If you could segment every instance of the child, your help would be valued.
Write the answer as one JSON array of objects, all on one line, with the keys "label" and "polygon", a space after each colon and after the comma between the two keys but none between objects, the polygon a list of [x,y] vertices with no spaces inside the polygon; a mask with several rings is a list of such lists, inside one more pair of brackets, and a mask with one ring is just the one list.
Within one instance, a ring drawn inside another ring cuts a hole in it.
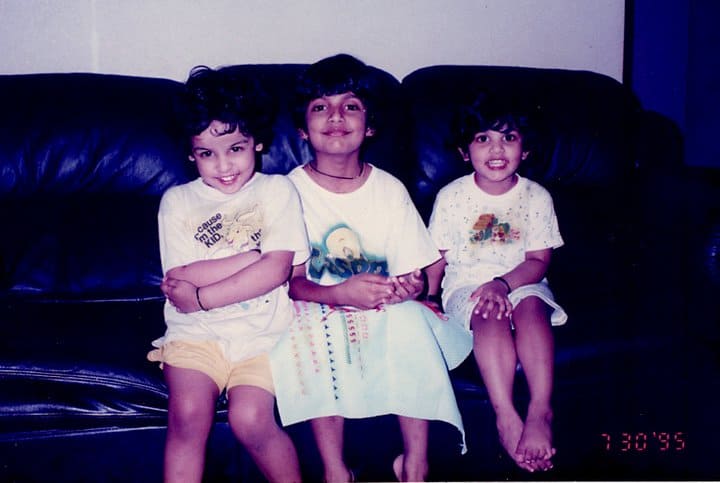
[{"label": "child", "polygon": [[[553,338],[550,326],[565,323],[567,316],[554,302],[545,277],[553,249],[563,245],[550,194],[538,184],[517,174],[518,167],[529,156],[531,135],[527,117],[516,113],[486,96],[481,96],[463,111],[458,122],[457,145],[464,160],[471,162],[474,173],[451,182],[438,193],[428,227],[442,254],[442,259],[427,269],[429,299],[438,301],[442,279],[442,303],[450,319],[460,321],[473,331],[474,354],[496,415],[496,423],[502,445],[519,466],[529,471],[550,469],[555,451],[552,445],[551,428],[552,419],[551,396],[553,377]],[[524,423],[513,405],[513,382],[518,359],[522,366],[530,389],[530,401]],[[550,318],[548,306],[553,310]]]},{"label": "child", "polygon": [[[344,417],[362,418],[385,414],[398,414],[405,451],[395,459],[392,466],[398,481],[421,481],[427,477],[428,419],[439,419],[455,425],[463,433],[462,424],[444,359],[433,332],[443,322],[429,309],[414,300],[425,286],[420,269],[438,260],[440,256],[403,185],[390,174],[361,159],[360,151],[366,139],[374,135],[374,93],[370,68],[353,57],[342,54],[319,61],[308,68],[299,84],[296,122],[302,138],[309,142],[315,159],[289,173],[301,197],[311,248],[311,259],[293,270],[289,292],[295,301],[296,317],[288,334],[272,353],[273,374],[277,375],[278,406],[284,425],[310,419],[324,468],[324,481],[352,481],[354,477],[343,457]],[[467,331],[457,330],[461,356],[447,364],[453,367],[469,353],[471,342]]]},{"label": "child", "polygon": [[269,481],[300,481],[300,472],[296,452],[288,435],[277,426],[274,414],[274,386],[267,354],[289,326],[293,313],[286,282],[293,264],[302,263],[309,254],[299,199],[291,183],[283,176],[265,175],[254,170],[270,140],[269,103],[253,88],[222,69],[194,68],[186,84],[185,109],[187,139],[191,140],[189,159],[195,163],[200,177],[186,184],[169,189],[162,198],[159,211],[160,252],[165,277],[160,287],[167,298],[164,311],[167,328],[165,335],[152,343],[156,348],[147,357],[161,363],[169,392],[169,410],[164,469],[166,481],[202,481],[206,441],[214,418],[216,400],[222,391],[227,390],[229,426]]}]

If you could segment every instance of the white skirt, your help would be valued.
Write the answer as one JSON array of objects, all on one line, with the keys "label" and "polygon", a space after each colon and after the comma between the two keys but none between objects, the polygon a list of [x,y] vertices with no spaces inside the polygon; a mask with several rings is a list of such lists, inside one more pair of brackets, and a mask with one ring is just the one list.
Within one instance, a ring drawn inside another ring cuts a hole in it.
[{"label": "white skirt", "polygon": [[335,415],[350,418],[364,418],[387,414],[393,414],[421,419],[444,421],[456,427],[461,433],[460,451],[466,452],[464,428],[448,373],[467,357],[472,348],[472,336],[469,331],[440,317],[421,303],[412,301],[389,305],[375,310],[362,310],[301,301],[296,301],[294,322],[270,355],[279,413],[283,424],[287,425],[315,418]]}]

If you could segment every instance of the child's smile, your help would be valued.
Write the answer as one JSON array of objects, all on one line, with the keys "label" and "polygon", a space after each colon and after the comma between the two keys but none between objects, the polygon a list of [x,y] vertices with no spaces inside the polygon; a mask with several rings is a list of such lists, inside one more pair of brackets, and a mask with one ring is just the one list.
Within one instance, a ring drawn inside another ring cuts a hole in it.
[{"label": "child's smile", "polygon": [[493,160],[489,160],[486,164],[492,169],[503,169],[508,166],[508,161],[504,159],[497,159]]}]

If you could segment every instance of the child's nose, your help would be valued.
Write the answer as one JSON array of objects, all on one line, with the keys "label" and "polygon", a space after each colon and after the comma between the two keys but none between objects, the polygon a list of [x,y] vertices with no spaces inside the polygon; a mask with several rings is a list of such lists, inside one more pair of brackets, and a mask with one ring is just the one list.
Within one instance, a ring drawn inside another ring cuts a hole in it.
[{"label": "child's nose", "polygon": [[504,149],[502,143],[498,142],[492,142],[491,147],[491,151],[494,152],[502,152]]},{"label": "child's nose", "polygon": [[219,172],[223,173],[230,170],[232,166],[232,164],[230,160],[227,156],[221,155],[219,156],[218,157],[217,168]]},{"label": "child's nose", "polygon": [[329,109],[329,119],[335,121],[342,120],[344,117],[344,111],[342,107],[343,106],[331,106]]}]

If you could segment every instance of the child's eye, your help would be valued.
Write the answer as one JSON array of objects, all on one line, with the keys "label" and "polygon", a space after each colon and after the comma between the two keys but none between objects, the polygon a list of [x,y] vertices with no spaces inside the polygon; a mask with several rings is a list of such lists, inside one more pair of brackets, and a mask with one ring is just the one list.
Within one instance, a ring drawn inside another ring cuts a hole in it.
[{"label": "child's eye", "polygon": [[315,104],[310,107],[310,111],[313,112],[321,112],[325,110],[326,110],[326,106],[323,104]]},{"label": "child's eye", "polygon": [[232,146],[231,149],[231,151],[235,153],[240,152],[244,150],[242,146]]},{"label": "child's eye", "polygon": [[212,154],[212,152],[208,150],[206,151],[201,151],[197,153],[198,156],[204,158],[210,157]]},{"label": "child's eye", "polygon": [[344,105],[344,107],[345,111],[352,112],[358,112],[363,110],[362,106],[359,105],[355,103],[351,103]]},{"label": "child's eye", "polygon": [[483,143],[487,142],[489,138],[488,135],[482,134],[475,136],[475,141],[479,143]]},{"label": "child's eye", "polygon": [[505,137],[505,141],[509,142],[513,142],[517,140],[519,138],[513,133],[507,133],[509,134],[505,134],[504,139]]}]

